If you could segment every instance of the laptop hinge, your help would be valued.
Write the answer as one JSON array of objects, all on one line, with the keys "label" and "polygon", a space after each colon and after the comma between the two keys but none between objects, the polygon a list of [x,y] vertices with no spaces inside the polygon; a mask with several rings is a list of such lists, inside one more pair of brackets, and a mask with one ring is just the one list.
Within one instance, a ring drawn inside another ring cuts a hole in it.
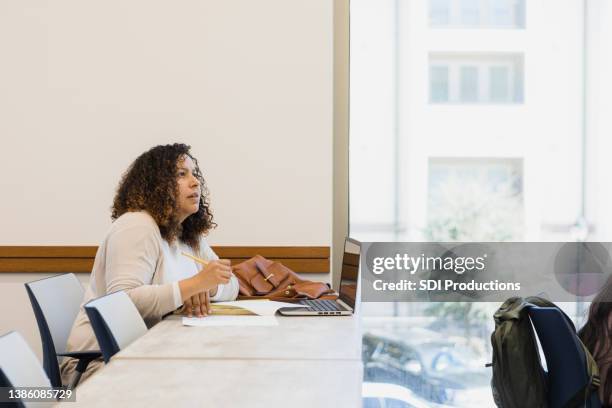
[{"label": "laptop hinge", "polygon": [[347,310],[353,312],[353,308],[352,308],[349,306],[339,298],[335,301],[344,307]]}]

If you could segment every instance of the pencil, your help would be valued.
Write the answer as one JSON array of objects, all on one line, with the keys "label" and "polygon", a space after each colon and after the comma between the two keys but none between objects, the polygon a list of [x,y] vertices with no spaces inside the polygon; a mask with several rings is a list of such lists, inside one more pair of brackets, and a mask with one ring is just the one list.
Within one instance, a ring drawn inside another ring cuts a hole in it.
[{"label": "pencil", "polygon": [[205,266],[210,262],[198,257],[192,255],[185,252],[182,252],[182,256],[183,255]]}]

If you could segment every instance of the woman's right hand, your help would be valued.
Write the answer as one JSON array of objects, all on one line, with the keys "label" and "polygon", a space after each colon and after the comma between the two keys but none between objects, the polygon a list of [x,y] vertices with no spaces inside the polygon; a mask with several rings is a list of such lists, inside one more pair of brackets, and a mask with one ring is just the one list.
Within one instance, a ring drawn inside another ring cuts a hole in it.
[{"label": "woman's right hand", "polygon": [[181,296],[181,300],[185,302],[193,296],[205,291],[210,291],[211,296],[215,294],[219,284],[225,284],[229,283],[232,274],[229,260],[214,260],[216,261],[211,261],[197,274],[189,278],[179,281],[179,288]]},{"label": "woman's right hand", "polygon": [[232,273],[230,260],[216,260],[208,263],[197,275],[200,281],[201,290],[209,290],[216,289],[219,284],[225,284],[229,283]]}]

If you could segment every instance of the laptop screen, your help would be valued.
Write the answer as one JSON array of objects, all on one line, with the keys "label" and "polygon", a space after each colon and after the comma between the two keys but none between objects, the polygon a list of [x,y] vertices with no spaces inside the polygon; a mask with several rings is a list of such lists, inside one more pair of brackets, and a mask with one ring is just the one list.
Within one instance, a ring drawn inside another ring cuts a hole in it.
[{"label": "laptop screen", "polygon": [[347,237],[345,241],[345,245],[342,265],[340,286],[339,287],[339,298],[354,310],[356,301],[359,275],[360,243]]}]

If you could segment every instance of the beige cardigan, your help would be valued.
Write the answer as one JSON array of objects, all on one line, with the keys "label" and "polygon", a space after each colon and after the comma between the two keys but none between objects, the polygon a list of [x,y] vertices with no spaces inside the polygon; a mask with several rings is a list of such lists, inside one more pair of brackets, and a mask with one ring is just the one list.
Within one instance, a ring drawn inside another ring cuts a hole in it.
[{"label": "beige cardigan", "polygon": [[[96,255],[89,285],[85,292],[84,299],[68,339],[67,351],[97,350],[99,347],[83,306],[87,302],[110,293],[123,290],[128,294],[149,328],[160,321],[162,317],[176,309],[175,288],[176,282],[169,282],[165,274],[165,253],[162,238],[158,227],[153,218],[147,213],[143,211],[125,213],[112,224]],[[222,296],[215,296],[215,300],[234,300],[238,292],[238,281],[233,277],[227,285],[220,285],[218,290]],[[65,359],[60,366],[64,383],[68,382],[76,365],[76,359]],[[203,238],[198,256],[208,260],[218,258]],[[82,379],[86,378],[101,365],[101,361],[91,363]]]}]

